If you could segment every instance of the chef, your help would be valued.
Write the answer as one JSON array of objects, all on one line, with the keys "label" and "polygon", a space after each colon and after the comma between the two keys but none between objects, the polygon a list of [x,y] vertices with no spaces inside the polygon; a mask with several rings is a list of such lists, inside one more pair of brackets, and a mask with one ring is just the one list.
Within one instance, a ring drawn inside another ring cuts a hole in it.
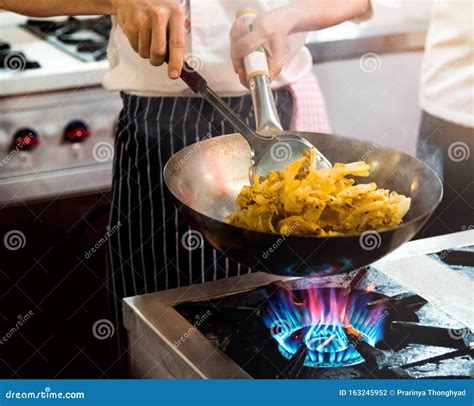
[{"label": "chef", "polygon": [[[206,78],[208,82],[246,122],[253,126],[252,106],[242,62],[245,56],[262,45],[267,51],[275,100],[284,128],[306,131],[330,132],[318,84],[312,74],[312,57],[304,46],[305,32],[327,27],[369,13],[369,0],[262,0],[258,1],[212,0],[94,0],[84,1],[44,0],[40,2],[19,2],[15,0],[0,0],[0,8],[36,17],[94,14],[112,15],[114,24],[111,32],[108,53],[110,68],[104,80],[105,88],[120,92],[123,100],[116,137],[110,225],[121,224],[109,240],[108,271],[115,302],[115,315],[119,321],[120,298],[243,274],[251,270],[227,259],[204,242],[201,235],[186,225],[164,189],[162,173],[164,165],[173,153],[201,139],[235,132],[234,128],[221,117],[207,102],[191,93],[179,78],[185,59]],[[253,7],[259,13],[250,34],[235,20],[236,12],[243,7]],[[163,63],[169,51],[169,64]]]},{"label": "chef", "polygon": [[443,181],[444,191],[443,200],[422,231],[421,236],[425,237],[473,229],[474,185],[474,25],[474,6],[472,0],[445,0],[434,2],[421,75],[420,103],[423,113],[418,142],[418,157],[430,165],[439,175]]}]

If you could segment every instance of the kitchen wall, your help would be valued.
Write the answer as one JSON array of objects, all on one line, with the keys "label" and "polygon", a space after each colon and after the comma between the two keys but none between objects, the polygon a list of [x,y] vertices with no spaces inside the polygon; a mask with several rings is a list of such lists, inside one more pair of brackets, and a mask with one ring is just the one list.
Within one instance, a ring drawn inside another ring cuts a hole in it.
[{"label": "kitchen wall", "polygon": [[371,140],[378,145],[387,145],[414,154],[416,150],[416,143],[421,113],[418,102],[419,74],[423,52],[410,52],[380,55],[378,60],[374,60],[378,67],[373,71],[361,70],[361,58],[330,62],[316,65],[313,70],[319,80],[326,103],[329,117],[333,132],[337,134],[362,138]]},{"label": "kitchen wall", "polygon": [[316,64],[313,71],[318,78],[327,106],[328,113],[333,130],[337,134],[362,138],[371,140],[378,145],[387,145],[415,155],[417,136],[421,114],[418,101],[420,71],[423,55],[424,41],[429,25],[432,4],[432,0],[374,0],[374,14],[371,19],[358,24],[347,22],[331,28],[310,33],[308,40]]}]

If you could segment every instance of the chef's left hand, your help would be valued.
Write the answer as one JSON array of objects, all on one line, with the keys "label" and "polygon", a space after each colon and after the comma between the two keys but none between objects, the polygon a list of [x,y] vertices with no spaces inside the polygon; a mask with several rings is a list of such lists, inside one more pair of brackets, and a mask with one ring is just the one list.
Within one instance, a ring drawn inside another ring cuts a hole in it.
[{"label": "chef's left hand", "polygon": [[288,7],[283,7],[258,16],[253,24],[253,29],[249,34],[247,26],[237,20],[233,25],[230,36],[231,44],[231,55],[235,72],[238,74],[241,82],[244,86],[248,87],[247,79],[243,61],[244,57],[257,49],[258,47],[263,46],[266,51],[269,66],[270,80],[272,80],[279,75],[284,65],[286,59],[290,56],[288,50],[288,36],[291,32],[294,25]]}]

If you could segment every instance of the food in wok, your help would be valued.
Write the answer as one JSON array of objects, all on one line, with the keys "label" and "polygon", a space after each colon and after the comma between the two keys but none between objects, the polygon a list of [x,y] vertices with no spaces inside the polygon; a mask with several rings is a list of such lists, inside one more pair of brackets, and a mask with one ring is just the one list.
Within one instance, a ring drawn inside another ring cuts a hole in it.
[{"label": "food in wok", "polygon": [[394,191],[378,189],[376,183],[359,184],[347,176],[365,177],[369,176],[370,166],[362,161],[347,164],[337,163],[331,169],[327,168],[316,170],[314,163],[316,158],[313,152],[286,166],[282,172],[270,172],[266,177],[255,177],[253,185],[243,187],[237,198],[237,203],[240,209],[226,218],[226,222],[236,226],[257,231],[281,234],[306,235],[320,237],[354,235],[370,230],[378,230],[394,227],[400,224],[410,207],[411,199]]}]

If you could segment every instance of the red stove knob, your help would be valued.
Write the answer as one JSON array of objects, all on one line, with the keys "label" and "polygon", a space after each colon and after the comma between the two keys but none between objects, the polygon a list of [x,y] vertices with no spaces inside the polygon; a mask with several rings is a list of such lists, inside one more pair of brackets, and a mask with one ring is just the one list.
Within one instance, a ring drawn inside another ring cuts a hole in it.
[{"label": "red stove knob", "polygon": [[83,142],[90,137],[91,133],[88,127],[84,122],[79,120],[76,120],[71,122],[65,127],[64,132],[64,140],[69,143],[79,143]]},{"label": "red stove knob", "polygon": [[28,151],[33,149],[40,144],[40,139],[38,133],[34,130],[30,128],[22,128],[17,130],[13,137],[12,147],[10,148],[21,150]]}]

